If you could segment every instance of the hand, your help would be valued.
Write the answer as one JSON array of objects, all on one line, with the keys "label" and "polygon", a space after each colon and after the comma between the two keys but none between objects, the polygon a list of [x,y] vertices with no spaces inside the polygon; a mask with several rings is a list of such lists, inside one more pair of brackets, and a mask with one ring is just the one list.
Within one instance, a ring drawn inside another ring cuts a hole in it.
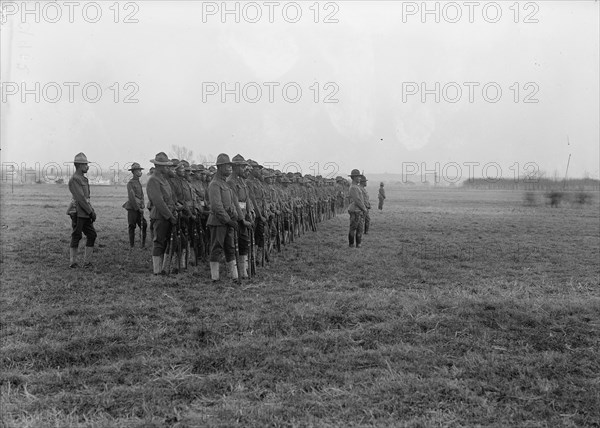
[{"label": "hand", "polygon": [[246,228],[250,228],[252,225],[252,223],[251,222],[247,220],[243,220],[242,222],[243,224]]},{"label": "hand", "polygon": [[229,221],[228,221],[227,225],[231,227],[235,230],[237,231],[239,228],[238,224],[235,220],[231,220]]},{"label": "hand", "polygon": [[267,220],[264,216],[260,216],[260,219],[262,223],[266,223],[267,221]]},{"label": "hand", "polygon": [[174,216],[172,216],[169,220],[172,225],[176,225],[177,223],[177,218]]},{"label": "hand", "polygon": [[95,211],[92,211],[90,214],[91,221],[94,222],[95,222],[97,217]]}]

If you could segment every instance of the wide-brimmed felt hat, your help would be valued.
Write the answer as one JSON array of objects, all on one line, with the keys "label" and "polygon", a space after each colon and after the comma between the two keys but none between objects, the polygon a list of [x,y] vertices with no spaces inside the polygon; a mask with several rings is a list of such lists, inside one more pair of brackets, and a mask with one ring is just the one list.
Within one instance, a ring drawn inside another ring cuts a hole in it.
[{"label": "wide-brimmed felt hat", "polygon": [[258,163],[258,162],[251,159],[248,159],[247,161],[249,165],[253,167],[254,168],[258,168],[262,169],[264,167]]},{"label": "wide-brimmed felt hat", "polygon": [[89,163],[87,158],[85,154],[83,152],[79,152],[74,158],[74,163],[87,164]]},{"label": "wide-brimmed felt hat", "polygon": [[145,169],[141,167],[139,163],[135,162],[134,162],[128,170],[130,171],[139,170],[143,170]]},{"label": "wide-brimmed felt hat", "polygon": [[191,168],[189,162],[185,160],[181,160],[183,161],[180,161],[178,166],[183,166],[183,167],[185,171],[191,171]]},{"label": "wide-brimmed felt hat", "polygon": [[217,166],[227,164],[232,164],[232,163],[228,155],[224,153],[222,153],[218,155],[217,158],[215,165]]},{"label": "wide-brimmed felt hat", "polygon": [[244,158],[242,155],[238,154],[232,158],[232,162],[234,165],[238,165],[242,166],[247,165],[245,166],[250,165]]},{"label": "wide-brimmed felt hat", "polygon": [[366,177],[367,176],[361,175],[360,180],[360,182],[366,182],[368,181]]},{"label": "wide-brimmed felt hat", "polygon": [[149,161],[152,163],[159,166],[172,166],[173,164],[164,152],[159,152],[161,153],[156,154],[155,158]]},{"label": "wide-brimmed felt hat", "polygon": [[358,169],[354,169],[350,172],[352,173],[348,176],[352,177],[356,176],[360,176],[362,175],[360,171]]}]

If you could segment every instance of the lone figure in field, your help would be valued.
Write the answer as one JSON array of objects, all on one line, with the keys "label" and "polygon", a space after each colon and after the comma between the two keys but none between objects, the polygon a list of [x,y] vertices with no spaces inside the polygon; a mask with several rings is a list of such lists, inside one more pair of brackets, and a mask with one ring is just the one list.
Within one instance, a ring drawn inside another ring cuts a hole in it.
[{"label": "lone figure in field", "polygon": [[82,238],[82,232],[86,237],[86,243],[83,267],[92,267],[91,261],[94,245],[97,235],[93,224],[96,219],[96,213],[90,202],[90,189],[88,180],[85,175],[89,169],[88,161],[85,153],[80,153],[75,156],[74,160],[75,172],[68,182],[68,186],[72,197],[71,203],[67,211],[72,221],[72,230],[70,248],[70,268],[75,268],[79,267],[77,260],[79,243]]},{"label": "lone figure in field", "polygon": [[362,190],[359,185],[359,182],[362,175],[358,169],[353,169],[350,175],[352,182],[349,189],[349,199],[350,203],[348,207],[348,211],[350,215],[350,224],[348,237],[349,247],[354,247],[356,241],[356,248],[360,248],[361,244],[364,225],[364,217],[367,212],[367,209],[364,203],[364,198]]},{"label": "lone figure in field", "polygon": [[384,201],[386,198],[384,187],[384,183],[382,181],[380,184],[378,196],[379,203],[378,205],[378,209],[381,210],[383,209]]},{"label": "lone figure in field", "polygon": [[139,179],[141,177],[143,168],[141,167],[139,163],[133,163],[129,171],[131,171],[133,176],[129,181],[127,185],[128,200],[123,206],[127,211],[128,228],[130,248],[134,248],[136,226],[140,228],[141,232],[141,247],[144,248],[146,239],[147,227],[147,223],[144,217],[144,210],[145,206],[143,189]]}]

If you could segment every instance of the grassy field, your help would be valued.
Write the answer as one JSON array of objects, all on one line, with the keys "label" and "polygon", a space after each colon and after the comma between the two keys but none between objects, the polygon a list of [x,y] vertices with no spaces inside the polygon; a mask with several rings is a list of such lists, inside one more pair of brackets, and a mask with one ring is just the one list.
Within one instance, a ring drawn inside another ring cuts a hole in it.
[{"label": "grassy field", "polygon": [[70,197],[66,187],[53,185],[2,186],[1,407],[4,427],[59,427],[334,426],[486,426],[551,427],[600,426],[600,238],[598,194],[587,206],[525,207],[521,192],[389,189],[384,212],[372,211],[372,228],[361,249],[347,248],[347,213],[320,225],[318,234],[308,233],[284,249],[251,283],[211,285],[207,266],[169,278],[151,276],[151,249],[128,251],[124,188],[92,187],[92,199],[97,211],[98,248],[94,269],[68,270],[69,220],[65,213]]}]

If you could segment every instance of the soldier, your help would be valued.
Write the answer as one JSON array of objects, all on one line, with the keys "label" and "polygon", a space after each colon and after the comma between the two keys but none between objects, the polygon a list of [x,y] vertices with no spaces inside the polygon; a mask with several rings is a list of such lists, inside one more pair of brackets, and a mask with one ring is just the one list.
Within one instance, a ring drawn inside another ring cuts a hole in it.
[{"label": "soldier", "polygon": [[378,205],[378,209],[381,210],[383,209],[384,201],[386,198],[384,187],[384,183],[382,182],[381,181],[379,189],[378,198],[379,203]]},{"label": "soldier", "polygon": [[154,276],[163,273],[162,269],[164,256],[165,251],[172,227],[177,224],[175,204],[171,187],[167,179],[169,172],[169,168],[172,164],[164,152],[160,152],[151,161],[155,166],[155,172],[150,176],[147,186],[148,197],[151,204],[151,223],[153,230],[153,249],[152,258]]},{"label": "soldier", "polygon": [[222,153],[218,155],[216,163],[216,171],[209,185],[210,214],[207,222],[210,232],[210,262],[211,278],[214,283],[220,279],[219,262],[222,254],[224,253],[228,270],[232,279],[237,280],[238,276],[235,249],[235,234],[238,229],[238,213],[234,193],[230,186],[226,183],[226,179],[232,174],[232,162],[227,154]]},{"label": "soldier", "polygon": [[368,234],[369,229],[370,225],[370,216],[369,211],[371,208],[369,197],[366,187],[367,185],[367,179],[363,174],[360,179],[360,186],[363,193],[364,199],[364,203],[367,209],[367,210],[364,216],[364,235]]},{"label": "soldier", "polygon": [[349,247],[354,247],[356,238],[356,248],[360,248],[364,224],[364,216],[367,211],[364,201],[363,193],[359,185],[360,177],[362,175],[358,169],[353,169],[350,175],[352,182],[349,189],[349,195],[350,203],[348,207],[348,211],[350,215],[350,224],[348,237]]},{"label": "soldier", "polygon": [[144,248],[146,239],[147,227],[147,223],[144,217],[144,207],[145,207],[143,190],[139,179],[142,175],[142,168],[139,163],[133,163],[129,171],[131,171],[133,175],[127,185],[128,200],[123,204],[123,208],[127,209],[128,228],[130,248],[134,248],[135,235],[136,225],[140,228],[142,237],[141,242],[141,247]]},{"label": "soldier", "polygon": [[72,200],[67,212],[72,221],[72,229],[70,248],[70,268],[75,268],[79,267],[77,260],[79,242],[82,238],[82,232],[86,237],[86,243],[83,267],[92,267],[91,260],[93,253],[93,249],[97,234],[93,224],[96,219],[96,213],[90,202],[90,189],[88,180],[85,176],[89,169],[88,161],[85,153],[78,153],[74,159],[75,171],[68,183],[69,190],[72,195]]},{"label": "soldier", "polygon": [[233,172],[226,180],[234,192],[239,208],[238,215],[241,221],[238,233],[239,252],[240,260],[240,270],[242,278],[248,278],[248,258],[250,242],[250,235],[255,215],[254,207],[246,181],[249,175],[249,163],[244,160],[243,156],[239,154],[233,157]]},{"label": "soldier", "polygon": [[256,259],[261,261],[261,264],[268,260],[268,254],[265,248],[266,241],[268,241],[268,219],[270,212],[266,203],[266,191],[262,172],[263,166],[257,162],[249,159],[248,162],[252,168],[252,170],[246,182],[248,186],[253,204],[256,216],[254,228],[254,238],[258,251]]}]

